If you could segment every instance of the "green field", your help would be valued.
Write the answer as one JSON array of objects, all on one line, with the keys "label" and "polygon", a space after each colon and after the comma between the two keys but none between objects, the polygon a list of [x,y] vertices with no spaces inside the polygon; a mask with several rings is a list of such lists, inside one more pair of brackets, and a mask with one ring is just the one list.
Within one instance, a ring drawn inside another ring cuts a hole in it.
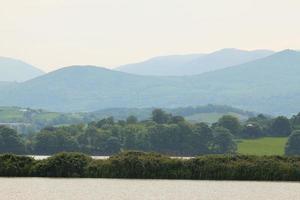
[{"label": "green field", "polygon": [[287,141],[287,137],[264,137],[266,138],[252,139],[246,139],[239,141],[238,142],[238,153],[242,154],[253,155],[284,155],[284,151],[285,145]]}]

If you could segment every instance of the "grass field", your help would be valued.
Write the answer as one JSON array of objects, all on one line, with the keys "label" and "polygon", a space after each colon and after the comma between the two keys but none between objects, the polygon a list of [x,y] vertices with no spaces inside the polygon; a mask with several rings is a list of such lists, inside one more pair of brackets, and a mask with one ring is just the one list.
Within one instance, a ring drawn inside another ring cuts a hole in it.
[{"label": "grass field", "polygon": [[238,142],[238,153],[242,154],[253,155],[284,155],[284,151],[285,145],[287,141],[287,137],[264,137],[266,138],[252,139],[248,139],[242,140]]}]

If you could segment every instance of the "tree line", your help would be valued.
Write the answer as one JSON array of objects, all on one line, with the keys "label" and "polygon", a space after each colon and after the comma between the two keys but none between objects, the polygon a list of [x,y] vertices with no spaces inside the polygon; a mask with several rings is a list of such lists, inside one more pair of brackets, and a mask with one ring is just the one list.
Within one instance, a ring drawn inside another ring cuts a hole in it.
[{"label": "tree line", "polygon": [[28,154],[49,155],[64,151],[69,152],[81,152],[92,155],[110,155],[115,154],[121,151],[134,150],[149,152],[158,152],[164,154],[175,156],[191,156],[209,154],[235,154],[237,149],[236,140],[240,138],[255,138],[267,136],[290,136],[286,149],[286,154],[291,155],[300,154],[300,149],[298,150],[297,140],[300,140],[300,134],[298,130],[300,122],[300,115],[293,116],[291,119],[281,116],[274,118],[262,115],[250,118],[245,122],[240,122],[238,118],[228,115],[223,116],[215,123],[211,125],[203,123],[191,123],[187,121],[181,116],[173,115],[160,109],[156,109],[152,111],[151,119],[140,121],[134,116],[130,116],[125,120],[115,120],[111,117],[106,118],[86,124],[81,124],[55,127],[53,126],[44,128],[40,131],[32,134],[24,135],[20,135],[14,130],[4,126],[0,126],[0,152],[5,153]]},{"label": "tree line", "polygon": [[60,153],[52,156],[44,160],[34,160],[33,158],[25,156],[18,156],[11,154],[0,155],[0,176],[27,177],[31,176],[36,177],[78,177],[101,178],[125,178],[148,179],[183,179],[206,180],[253,180],[276,181],[300,181],[300,157],[294,157],[268,156],[261,157],[257,156],[235,155],[215,155],[201,156],[190,159],[184,159],[172,158],[156,153],[134,152],[124,152],[113,156],[105,160],[96,160],[84,154],[78,153]]}]

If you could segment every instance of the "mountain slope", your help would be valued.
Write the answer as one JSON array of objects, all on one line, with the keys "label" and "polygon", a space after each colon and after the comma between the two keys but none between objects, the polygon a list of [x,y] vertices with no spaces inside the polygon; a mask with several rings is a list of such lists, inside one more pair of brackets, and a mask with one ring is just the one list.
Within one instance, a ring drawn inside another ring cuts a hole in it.
[{"label": "mountain slope", "polygon": [[300,73],[300,52],[290,50],[286,50],[264,58],[244,64],[216,71],[203,74],[199,76],[190,77],[190,81],[199,86],[197,90],[206,90],[211,102],[216,103],[224,102],[227,104],[249,109],[254,108],[255,111],[260,111],[272,113],[282,113],[286,114],[300,111],[300,105],[298,102],[300,99],[300,78],[298,74]]},{"label": "mountain slope", "polygon": [[286,50],[267,57],[240,65],[198,75],[179,77],[162,77],[144,76],[129,74],[97,67],[87,66],[75,66],[62,69],[45,75],[26,82],[10,85],[0,88],[0,105],[28,107],[59,111],[91,111],[100,109],[122,107],[165,107],[194,106],[208,104],[230,105],[244,109],[259,112],[274,114],[291,114],[300,111],[300,52]]},{"label": "mountain slope", "polygon": [[210,54],[198,54],[175,56],[156,57],[145,61],[140,63],[131,64],[122,66],[116,69],[128,73],[143,75],[173,76],[190,75],[194,75],[216,70],[244,63],[265,57],[266,57],[274,53],[274,52],[267,50],[263,50],[247,51],[235,49],[222,49],[222,50],[214,52]]},{"label": "mountain slope", "polygon": [[155,57],[150,59],[143,62],[131,64],[126,65],[118,67],[117,70],[124,72],[141,75],[148,75],[167,76],[176,75],[174,76],[182,75],[184,67],[185,67],[187,63],[190,63],[206,55],[204,54],[192,54],[188,55],[175,55],[165,56]]},{"label": "mountain slope", "polygon": [[[37,78],[0,90],[0,105],[17,105],[22,107],[43,108],[58,111],[90,111],[110,107],[135,106],[141,106],[149,104],[155,97],[150,96],[152,90],[160,95],[159,89],[163,91],[168,88],[172,88],[175,92],[177,80],[171,78],[167,78],[140,76],[110,70],[103,68],[91,66],[73,66],[58,70]],[[142,94],[141,100],[138,96]],[[147,100],[147,96],[152,98]]]},{"label": "mountain slope", "polygon": [[10,58],[2,57],[0,57],[0,81],[14,82],[12,81],[22,82],[44,74],[44,72],[38,69],[33,66],[22,61]]}]

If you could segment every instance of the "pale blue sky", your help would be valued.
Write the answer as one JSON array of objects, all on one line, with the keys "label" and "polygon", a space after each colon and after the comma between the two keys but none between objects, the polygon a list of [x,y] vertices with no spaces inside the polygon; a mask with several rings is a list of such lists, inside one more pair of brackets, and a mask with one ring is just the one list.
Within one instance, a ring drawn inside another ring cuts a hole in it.
[{"label": "pale blue sky", "polygon": [[300,0],[294,0],[23,0],[0,0],[0,55],[22,59],[46,71],[50,71],[60,67],[76,64],[90,64],[109,67],[132,62],[140,61],[156,55],[181,54],[203,52],[209,52],[227,47],[246,49],[267,49],[280,50],[288,48],[295,49],[300,49]]}]

